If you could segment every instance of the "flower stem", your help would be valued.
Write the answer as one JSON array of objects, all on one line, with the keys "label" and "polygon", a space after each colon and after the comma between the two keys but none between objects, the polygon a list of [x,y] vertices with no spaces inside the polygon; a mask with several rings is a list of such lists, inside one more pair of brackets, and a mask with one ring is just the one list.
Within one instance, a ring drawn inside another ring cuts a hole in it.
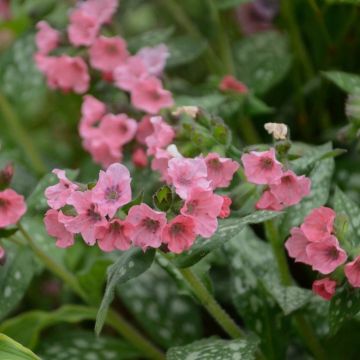
[{"label": "flower stem", "polygon": [[[147,358],[157,360],[164,360],[165,358],[164,354],[148,340],[119,314],[114,311],[111,308],[108,313],[107,322],[110,325],[121,335],[137,348],[142,351]],[[39,247],[35,244],[31,237],[22,225],[18,222],[18,227],[23,236],[28,242],[30,247],[33,251],[48,269],[49,270],[64,281],[71,289],[83,299],[86,303],[91,304],[89,298],[86,293],[81,287],[76,277],[72,274],[64,267],[56,262],[50,257]]]},{"label": "flower stem", "polygon": [[8,101],[1,93],[0,95],[0,110],[3,115],[3,117],[9,128],[14,138],[19,146],[22,147],[32,166],[34,170],[38,175],[44,175],[47,171],[46,167],[32,140],[27,131],[23,128],[20,120]]},{"label": "flower stem", "polygon": [[[290,286],[294,283],[289,269],[283,245],[277,227],[273,220],[265,221],[265,230],[267,238],[269,241],[276,259],[282,285],[286,286]],[[317,336],[311,326],[303,315],[299,313],[295,313],[293,317],[297,328],[303,340],[315,357],[316,359],[323,360],[327,358],[325,352],[317,338]]]}]

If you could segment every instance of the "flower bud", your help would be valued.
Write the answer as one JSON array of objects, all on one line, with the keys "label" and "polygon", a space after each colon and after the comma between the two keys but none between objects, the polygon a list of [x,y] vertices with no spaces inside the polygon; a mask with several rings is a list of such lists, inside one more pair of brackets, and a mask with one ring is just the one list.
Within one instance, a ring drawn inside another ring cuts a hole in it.
[{"label": "flower bud", "polygon": [[189,116],[194,119],[196,118],[200,111],[200,108],[196,106],[179,106],[181,107],[177,107],[172,113],[173,116],[180,116],[181,114],[185,114]]},{"label": "flower bud", "polygon": [[14,172],[14,168],[12,164],[10,163],[8,163],[4,168],[0,170],[0,189],[4,189],[9,186],[10,183],[12,179]]},{"label": "flower bud", "polygon": [[275,140],[285,140],[287,137],[288,132],[288,128],[285,124],[281,123],[266,123],[264,126],[265,130],[274,137]]},{"label": "flower bud", "polygon": [[4,248],[0,246],[0,266],[3,266],[5,264],[6,260],[6,253]]}]

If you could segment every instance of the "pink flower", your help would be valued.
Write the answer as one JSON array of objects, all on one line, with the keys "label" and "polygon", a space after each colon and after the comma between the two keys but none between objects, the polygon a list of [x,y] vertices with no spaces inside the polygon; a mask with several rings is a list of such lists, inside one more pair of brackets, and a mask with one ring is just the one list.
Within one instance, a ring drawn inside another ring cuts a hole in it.
[{"label": "pink flower", "polygon": [[336,237],[330,235],[319,242],[311,242],[306,248],[306,252],[313,269],[318,271],[323,274],[328,274],[332,272],[339,266],[345,262],[347,258],[346,252],[340,247],[336,238]]},{"label": "pink flower", "polygon": [[149,75],[160,76],[165,68],[167,58],[170,56],[167,46],[164,44],[160,44],[154,47],[145,47],[140,50],[137,55],[143,62],[146,68]]},{"label": "pink flower", "polygon": [[215,194],[210,190],[206,190],[199,188],[193,188],[180,211],[183,215],[191,217],[195,223],[195,232],[200,235],[206,238],[210,237],[215,233],[218,224],[217,219],[221,211],[223,202],[223,198],[220,196]]},{"label": "pink flower", "polygon": [[95,40],[100,28],[100,25],[96,17],[88,14],[84,11],[80,9],[75,9],[70,16],[70,23],[67,30],[70,43],[75,46],[90,46]]},{"label": "pink flower", "polygon": [[357,256],[353,261],[346,264],[344,270],[346,276],[349,282],[353,287],[358,288],[360,287],[360,256]]},{"label": "pink flower", "polygon": [[132,91],[140,80],[147,78],[149,75],[146,67],[143,61],[140,57],[136,56],[130,56],[126,61],[126,62],[116,67],[114,71],[114,79],[116,86],[123,90],[128,91]]},{"label": "pink flower", "polygon": [[117,0],[87,0],[80,3],[80,9],[85,13],[97,19],[98,23],[102,25],[110,22],[112,17],[115,13],[117,9],[119,1]]},{"label": "pink flower", "polygon": [[151,163],[151,169],[155,171],[158,171],[161,175],[161,180],[169,184],[171,184],[171,179],[168,174],[168,161],[174,157],[166,150],[161,149],[157,149],[154,155],[154,157]]},{"label": "pink flower", "polygon": [[256,209],[261,210],[281,211],[285,207],[280,202],[278,199],[270,190],[265,190],[256,204]]},{"label": "pink flower", "polygon": [[113,148],[114,147],[119,148],[128,143],[135,137],[137,126],[137,122],[129,117],[125,114],[116,114],[118,115],[110,114],[106,114],[102,119],[99,128],[103,141]]},{"label": "pink flower", "polygon": [[57,47],[60,41],[60,33],[56,30],[51,27],[46,21],[41,21],[37,23],[36,27],[38,31],[36,35],[35,40],[38,51],[39,52],[45,55],[46,55]]},{"label": "pink flower", "polygon": [[336,281],[333,280],[329,278],[325,278],[323,279],[314,281],[312,287],[313,292],[318,295],[322,297],[324,299],[330,301],[334,294],[335,294],[336,288]]},{"label": "pink flower", "polygon": [[306,251],[307,247],[310,243],[300,228],[296,227],[291,229],[291,236],[285,243],[285,247],[287,250],[290,257],[294,258],[296,262],[300,262],[306,264],[311,265],[311,262]]},{"label": "pink flower", "polygon": [[163,232],[163,242],[167,244],[170,251],[178,254],[190,248],[194,242],[196,238],[195,228],[195,224],[192,218],[182,215],[178,215],[165,226]]},{"label": "pink flower", "polygon": [[108,72],[112,73],[116,67],[124,63],[129,55],[126,42],[120,37],[107,37],[101,36],[96,39],[89,50],[90,59],[90,63],[92,67],[96,69],[104,72]]},{"label": "pink flower", "polygon": [[7,226],[16,224],[25,213],[27,208],[23,196],[18,194],[12,189],[7,189],[0,192],[0,229]]},{"label": "pink flower", "polygon": [[174,158],[168,161],[168,175],[170,179],[176,190],[176,192],[182,199],[186,199],[193,188],[195,187],[203,189],[210,189],[210,183],[207,179],[207,168],[204,159],[200,158],[190,159],[192,158]]},{"label": "pink flower", "polygon": [[68,204],[73,206],[77,212],[77,216],[73,217],[64,217],[59,214],[59,219],[65,226],[67,230],[74,234],[81,233],[84,240],[88,245],[94,245],[96,241],[96,233],[97,227],[105,225],[107,223],[106,219],[102,216],[98,205],[94,202],[92,191],[86,191],[84,192],[76,191],[72,193],[67,202]]},{"label": "pink flower", "polygon": [[72,246],[74,243],[74,235],[66,229],[63,223],[59,221],[59,216],[64,222],[64,219],[69,220],[72,218],[65,215],[60,211],[60,212],[54,209],[49,209],[46,213],[44,218],[44,222],[47,233],[51,236],[56,237],[56,246],[62,248],[66,248]]},{"label": "pink flower", "polygon": [[121,221],[120,219],[115,218],[109,222],[105,225],[101,226],[97,228],[96,236],[98,240],[98,245],[102,251],[108,252],[112,251],[116,249],[124,251],[130,249],[131,242],[129,238],[125,234],[129,225],[125,221]]},{"label": "pink flower", "polygon": [[287,206],[295,205],[300,202],[302,198],[310,194],[311,186],[311,180],[304,176],[298,176],[289,170],[284,172],[280,178],[278,183],[270,185],[271,192],[279,201],[281,203]]},{"label": "pink flower", "polygon": [[172,127],[165,122],[162,117],[158,116],[150,117],[150,121],[152,125],[154,130],[151,135],[147,136],[145,140],[146,144],[148,147],[148,152],[147,150],[148,155],[154,155],[158,148],[164,148],[172,142],[175,136],[175,133]]},{"label": "pink flower", "polygon": [[150,120],[152,117],[149,115],[145,115],[138,124],[137,130],[136,139],[139,143],[145,145],[146,143],[146,138],[151,135],[154,131],[154,127]]},{"label": "pink flower", "polygon": [[220,90],[223,91],[232,91],[237,93],[244,94],[248,93],[248,89],[246,85],[239,81],[234,77],[231,75],[227,75],[222,78],[222,79],[219,85]]},{"label": "pink flower", "polygon": [[211,187],[214,189],[220,187],[228,187],[235,173],[239,169],[239,164],[235,161],[229,158],[222,158],[216,153],[209,153],[205,158],[207,169],[207,173],[208,173],[207,177],[211,182]]},{"label": "pink flower", "polygon": [[306,217],[303,224],[301,225],[301,229],[310,241],[320,241],[328,237],[332,233],[333,229],[333,225],[336,215],[336,213],[331,208],[325,207],[320,207],[315,209],[308,215]]},{"label": "pink flower", "polygon": [[272,184],[278,181],[283,174],[282,167],[281,163],[276,160],[274,147],[269,150],[262,152],[257,152],[253,151],[248,154],[244,154],[241,159],[243,163],[246,177],[249,182],[256,184]]},{"label": "pink flower", "polygon": [[136,148],[132,154],[132,161],[135,166],[139,168],[145,168],[147,165],[148,160],[147,157],[146,153],[143,148],[139,147],[137,149]]},{"label": "pink flower", "polygon": [[126,219],[127,222],[132,226],[128,228],[127,234],[134,244],[136,246],[138,246],[144,249],[148,247],[158,248],[162,242],[162,233],[163,229],[166,224],[166,218],[165,213],[156,211],[152,209],[147,205],[143,203],[143,204],[133,206],[130,210]]},{"label": "pink flower", "polygon": [[220,196],[223,198],[223,202],[221,210],[219,216],[221,218],[226,218],[230,216],[230,211],[231,213],[230,207],[232,203],[232,199],[227,196],[223,195]]},{"label": "pink flower", "polygon": [[83,93],[87,91],[90,81],[87,65],[81,57],[72,57],[65,55],[57,57],[45,57],[38,54],[36,61],[39,68],[46,76],[49,87],[53,89],[62,89],[64,92],[73,91],[77,93]]},{"label": "pink flower", "polygon": [[92,156],[95,163],[101,164],[103,168],[106,168],[113,163],[122,161],[122,148],[118,147],[111,146],[104,142],[103,139],[99,139],[95,140],[87,140],[83,141],[83,146]]},{"label": "pink flower", "polygon": [[66,176],[65,170],[54,169],[52,172],[58,177],[59,183],[55,185],[48,187],[45,191],[45,196],[47,199],[48,205],[52,208],[56,210],[61,208],[66,205],[67,200],[74,191],[78,189],[78,186],[70,181]]},{"label": "pink flower", "polygon": [[106,112],[106,105],[102,102],[90,95],[86,95],[83,97],[83,101],[81,109],[82,116],[80,122],[79,130],[81,137],[86,138],[90,138],[95,136],[99,136],[99,130],[98,126]]},{"label": "pink flower", "polygon": [[152,114],[157,114],[160,110],[164,108],[170,107],[174,104],[171,92],[164,89],[160,80],[154,76],[150,76],[150,77],[139,80],[135,85],[131,91],[131,101],[134,107],[136,108]]},{"label": "pink flower", "polygon": [[100,170],[99,179],[92,191],[92,201],[97,204],[99,212],[104,216],[107,215],[112,218],[120,207],[131,201],[131,187],[130,185],[131,181],[130,174],[127,168],[123,164],[114,163],[107,168],[106,172]]}]

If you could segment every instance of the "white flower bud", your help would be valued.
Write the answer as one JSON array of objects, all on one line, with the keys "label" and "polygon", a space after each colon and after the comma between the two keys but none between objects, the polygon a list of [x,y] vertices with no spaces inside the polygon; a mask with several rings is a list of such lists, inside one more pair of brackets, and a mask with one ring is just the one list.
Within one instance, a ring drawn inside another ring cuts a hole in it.
[{"label": "white flower bud", "polygon": [[177,107],[172,113],[172,115],[177,116],[181,115],[182,114],[186,114],[192,118],[195,118],[198,114],[200,109],[196,106],[179,106],[181,107]]},{"label": "white flower bud", "polygon": [[285,140],[287,136],[288,132],[288,126],[282,123],[266,123],[264,126],[265,130],[274,137],[275,140]]}]

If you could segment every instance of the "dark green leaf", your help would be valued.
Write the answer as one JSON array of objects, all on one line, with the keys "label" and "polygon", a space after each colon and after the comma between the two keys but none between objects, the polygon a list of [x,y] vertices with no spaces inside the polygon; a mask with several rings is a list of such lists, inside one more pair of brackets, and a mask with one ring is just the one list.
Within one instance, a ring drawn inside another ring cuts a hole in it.
[{"label": "dark green leaf", "polygon": [[331,81],[341,89],[346,92],[351,93],[359,93],[360,91],[360,76],[355,74],[347,73],[339,71],[326,71],[328,72],[323,72],[324,75],[327,79]]}]

